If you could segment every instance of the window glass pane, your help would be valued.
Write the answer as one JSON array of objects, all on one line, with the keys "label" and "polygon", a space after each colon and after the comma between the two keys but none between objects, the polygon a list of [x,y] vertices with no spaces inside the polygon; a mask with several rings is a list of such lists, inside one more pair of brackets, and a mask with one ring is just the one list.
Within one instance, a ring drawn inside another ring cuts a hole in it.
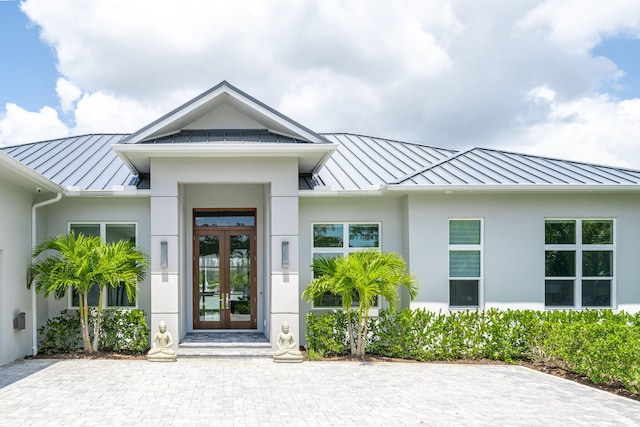
[{"label": "window glass pane", "polygon": [[611,304],[611,280],[582,280],[582,305],[592,307],[609,307]]},{"label": "window glass pane", "polygon": [[478,294],[479,280],[450,280],[450,306],[478,306],[479,302]]},{"label": "window glass pane", "polygon": [[107,243],[112,243],[117,242],[121,240],[125,240],[135,244],[136,227],[135,224],[106,224],[106,237],[105,239]]},{"label": "window glass pane", "polygon": [[480,251],[449,251],[449,273],[450,277],[480,277]]},{"label": "window glass pane", "polygon": [[349,247],[370,247],[377,248],[379,245],[379,232],[377,224],[349,224]]},{"label": "window glass pane", "polygon": [[317,248],[326,247],[344,247],[343,234],[343,224],[315,224],[313,227],[313,246]]},{"label": "window glass pane", "polygon": [[451,220],[449,223],[449,243],[453,245],[472,244],[480,244],[480,220]]},{"label": "window glass pane", "polygon": [[82,234],[86,236],[100,236],[100,224],[71,224],[69,229],[77,235]]},{"label": "window glass pane", "polygon": [[131,307],[135,306],[135,301],[130,301],[127,296],[124,286],[119,286],[115,288],[107,288],[107,305],[111,307],[111,306],[122,307]]},{"label": "window glass pane", "polygon": [[[88,294],[88,302],[89,306],[97,306],[99,298],[99,287],[95,283],[90,290]],[[72,307],[79,307],[79,295],[74,289],[72,292]]]},{"label": "window glass pane", "polygon": [[195,227],[205,226],[209,227],[218,226],[255,226],[255,212],[251,210],[252,211],[233,210],[229,211],[217,210],[212,211],[195,211]]},{"label": "window glass pane", "polygon": [[575,277],[575,251],[545,251],[545,277]]},{"label": "window glass pane", "polygon": [[545,244],[576,244],[576,222],[567,220],[547,220],[545,223]]},{"label": "window glass pane", "polygon": [[574,306],[574,280],[545,280],[545,306]]},{"label": "window glass pane", "polygon": [[585,220],[582,224],[582,240],[583,244],[613,244],[613,220]]},{"label": "window glass pane", "polygon": [[340,296],[333,294],[329,292],[325,292],[321,297],[314,299],[314,307],[341,307],[342,304],[342,300]]},{"label": "window glass pane", "polygon": [[609,277],[613,275],[612,265],[613,266],[613,251],[582,251],[583,275],[588,277],[599,276]]}]

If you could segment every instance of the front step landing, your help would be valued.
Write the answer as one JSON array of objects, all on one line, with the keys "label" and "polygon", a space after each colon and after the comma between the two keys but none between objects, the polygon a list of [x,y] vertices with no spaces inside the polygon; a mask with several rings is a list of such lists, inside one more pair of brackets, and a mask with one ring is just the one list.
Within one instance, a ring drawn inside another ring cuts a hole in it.
[{"label": "front step landing", "polygon": [[226,358],[250,357],[253,358],[268,358],[272,357],[273,351],[270,344],[262,333],[235,332],[223,333],[213,333],[200,332],[196,333],[188,333],[180,343],[177,352],[178,357]]}]

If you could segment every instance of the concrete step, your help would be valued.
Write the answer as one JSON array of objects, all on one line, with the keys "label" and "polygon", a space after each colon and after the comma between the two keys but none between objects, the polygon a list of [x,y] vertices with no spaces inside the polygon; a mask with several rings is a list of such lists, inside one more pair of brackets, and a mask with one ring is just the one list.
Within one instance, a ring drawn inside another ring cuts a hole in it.
[{"label": "concrete step", "polygon": [[272,357],[273,351],[270,344],[262,333],[250,332],[196,332],[194,333],[188,333],[179,344],[177,353],[178,357],[226,358],[241,358],[245,357],[258,358],[268,358]]}]

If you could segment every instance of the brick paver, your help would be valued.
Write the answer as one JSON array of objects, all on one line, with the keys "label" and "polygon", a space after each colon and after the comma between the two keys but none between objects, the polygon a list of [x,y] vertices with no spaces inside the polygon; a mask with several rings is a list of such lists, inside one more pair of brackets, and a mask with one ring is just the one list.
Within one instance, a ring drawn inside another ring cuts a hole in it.
[{"label": "brick paver", "polygon": [[640,424],[640,403],[518,366],[409,363],[306,362],[300,364],[277,364],[268,359],[201,359],[193,358],[171,363],[153,363],[131,360],[67,360],[57,361],[31,360],[0,366],[0,426],[41,425],[66,426],[164,425],[195,426],[309,425],[370,426],[417,425],[436,426],[467,425],[559,425],[628,426]]}]

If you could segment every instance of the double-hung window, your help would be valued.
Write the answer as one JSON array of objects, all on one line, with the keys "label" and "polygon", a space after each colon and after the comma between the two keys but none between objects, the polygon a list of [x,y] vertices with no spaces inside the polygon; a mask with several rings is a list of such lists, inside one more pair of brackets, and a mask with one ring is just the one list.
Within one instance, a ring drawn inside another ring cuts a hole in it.
[{"label": "double-hung window", "polygon": [[479,307],[481,302],[483,246],[482,219],[449,219],[449,306],[454,307]]},{"label": "double-hung window", "polygon": [[[71,223],[69,226],[69,232],[73,231],[76,235],[83,234],[86,236],[100,236],[106,243],[111,243],[124,240],[136,243],[137,239],[137,228],[135,223],[102,223],[92,222],[90,223]],[[124,285],[114,288],[107,288],[105,302],[107,307],[136,307],[136,301],[130,301],[127,297]],[[94,285],[89,292],[88,299],[89,306],[97,306],[99,297],[99,289],[97,285]],[[79,307],[79,297],[78,293],[74,291],[71,295],[70,307]]]},{"label": "double-hung window", "polygon": [[[332,258],[340,256],[345,256],[353,252],[369,248],[380,249],[380,223],[364,223],[348,222],[328,223],[316,223],[312,224],[312,236],[313,240],[312,249],[312,255],[313,259],[324,258]],[[341,298],[328,292],[312,303],[315,308],[336,308],[341,307]],[[354,303],[357,304],[357,299],[354,298]]]},{"label": "double-hung window", "polygon": [[545,223],[545,306],[574,308],[593,307],[611,307],[615,279],[614,272],[614,247],[615,223],[613,219],[547,219]]}]

